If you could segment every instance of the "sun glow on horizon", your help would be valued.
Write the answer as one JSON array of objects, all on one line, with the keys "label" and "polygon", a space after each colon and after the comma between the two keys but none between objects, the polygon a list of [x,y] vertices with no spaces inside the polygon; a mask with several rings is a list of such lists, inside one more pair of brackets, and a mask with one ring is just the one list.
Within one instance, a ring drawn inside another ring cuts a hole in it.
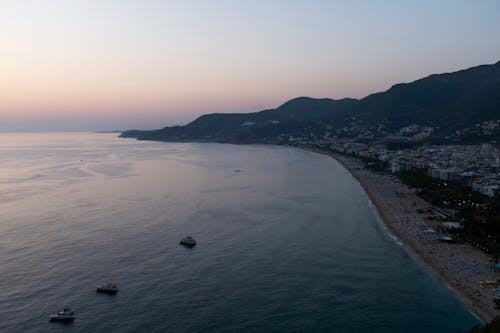
[{"label": "sun glow on horizon", "polygon": [[0,60],[0,131],[15,126],[35,129],[54,119],[62,129],[74,126],[75,119],[87,119],[88,126],[129,128],[141,121],[144,126],[186,122],[205,112],[251,112],[276,106],[293,97],[304,96],[337,98],[360,97],[389,88],[392,84],[414,80],[431,73],[449,71],[499,60],[500,48],[495,38],[500,25],[494,14],[500,10],[500,5],[494,1],[485,1],[478,4],[465,1],[444,1],[439,4],[427,1],[403,5],[396,1],[383,1],[370,5],[346,4],[340,1],[255,1],[251,2],[190,0],[179,3],[149,0],[145,1],[50,0],[42,2],[32,1],[3,1],[0,13],[0,38],[2,49]]}]

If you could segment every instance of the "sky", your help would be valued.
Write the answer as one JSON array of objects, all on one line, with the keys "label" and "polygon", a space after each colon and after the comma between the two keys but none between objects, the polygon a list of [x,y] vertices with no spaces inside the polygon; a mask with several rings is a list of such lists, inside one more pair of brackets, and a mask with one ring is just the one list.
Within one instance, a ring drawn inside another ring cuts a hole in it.
[{"label": "sky", "polygon": [[302,96],[337,99],[346,97],[361,98],[372,93],[386,90],[395,83],[410,82],[433,73],[447,72],[500,61],[500,0],[376,0],[354,1],[316,0],[75,0],[0,0],[0,131],[103,130],[148,129],[186,123],[205,113],[220,112],[253,112],[278,106],[291,98]]}]

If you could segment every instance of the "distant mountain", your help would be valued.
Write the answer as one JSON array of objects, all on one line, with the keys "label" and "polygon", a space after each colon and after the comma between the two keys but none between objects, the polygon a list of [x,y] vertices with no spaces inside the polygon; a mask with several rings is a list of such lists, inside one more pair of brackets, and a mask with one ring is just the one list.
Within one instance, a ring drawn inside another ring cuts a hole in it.
[{"label": "distant mountain", "polygon": [[324,138],[329,136],[384,140],[388,139],[443,140],[458,141],[466,139],[483,140],[500,138],[500,61],[492,65],[483,65],[452,73],[434,74],[422,79],[409,83],[395,85],[387,91],[370,95],[360,100],[352,99],[333,100],[302,97],[293,99],[276,108],[248,114],[210,114],[202,116],[185,126],[176,126],[150,131],[125,131],[121,136],[149,140],[176,141],[209,141],[243,143],[260,142],[280,143],[289,141],[296,137],[311,140]]},{"label": "distant mountain", "polygon": [[256,137],[255,129],[266,130],[289,126],[293,127],[300,123],[331,118],[336,110],[346,110],[357,101],[353,99],[334,100],[330,99],[315,99],[307,97],[300,97],[291,100],[274,109],[264,110],[259,112],[243,114],[242,113],[226,114],[217,113],[204,115],[184,126],[176,126],[150,131],[129,130],[122,133],[121,137],[133,137],[145,140],[180,141],[210,141],[233,142],[259,141]]}]

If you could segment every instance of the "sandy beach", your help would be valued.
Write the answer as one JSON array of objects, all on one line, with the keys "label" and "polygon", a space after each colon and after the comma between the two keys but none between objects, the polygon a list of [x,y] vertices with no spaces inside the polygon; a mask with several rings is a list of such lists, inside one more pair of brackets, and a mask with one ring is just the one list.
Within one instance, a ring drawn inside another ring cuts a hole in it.
[{"label": "sandy beach", "polygon": [[451,243],[442,242],[441,238],[448,235],[439,227],[439,222],[430,220],[428,210],[433,206],[416,195],[415,191],[402,184],[391,175],[377,174],[365,169],[361,161],[328,151],[316,149],[309,149],[313,151],[331,156],[341,163],[358,181],[365,190],[387,228],[390,233],[401,241],[408,253],[412,257],[434,276],[438,278],[456,294],[470,309],[477,316],[485,322],[489,322],[492,318],[500,313],[495,307],[493,299],[500,297],[500,285],[485,285],[481,286],[480,281],[489,280],[496,280],[500,278],[500,274],[495,271],[490,257],[469,243]]}]

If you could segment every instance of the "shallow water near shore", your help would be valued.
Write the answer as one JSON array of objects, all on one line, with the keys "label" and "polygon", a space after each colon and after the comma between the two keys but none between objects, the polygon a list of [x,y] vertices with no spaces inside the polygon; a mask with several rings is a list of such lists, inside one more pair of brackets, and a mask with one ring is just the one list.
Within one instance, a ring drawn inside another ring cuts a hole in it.
[{"label": "shallow water near shore", "polygon": [[[455,332],[479,323],[447,288],[424,272],[380,227],[361,187],[338,162],[326,156],[288,147],[146,142],[120,139],[114,134],[73,133],[0,134],[0,299],[0,332],[431,332]],[[73,308],[79,317],[71,324],[48,323],[48,315],[67,306]],[[121,289],[116,296],[95,294],[95,286],[110,281],[117,283]],[[178,240],[191,234],[199,243],[193,250],[180,246]]]}]

